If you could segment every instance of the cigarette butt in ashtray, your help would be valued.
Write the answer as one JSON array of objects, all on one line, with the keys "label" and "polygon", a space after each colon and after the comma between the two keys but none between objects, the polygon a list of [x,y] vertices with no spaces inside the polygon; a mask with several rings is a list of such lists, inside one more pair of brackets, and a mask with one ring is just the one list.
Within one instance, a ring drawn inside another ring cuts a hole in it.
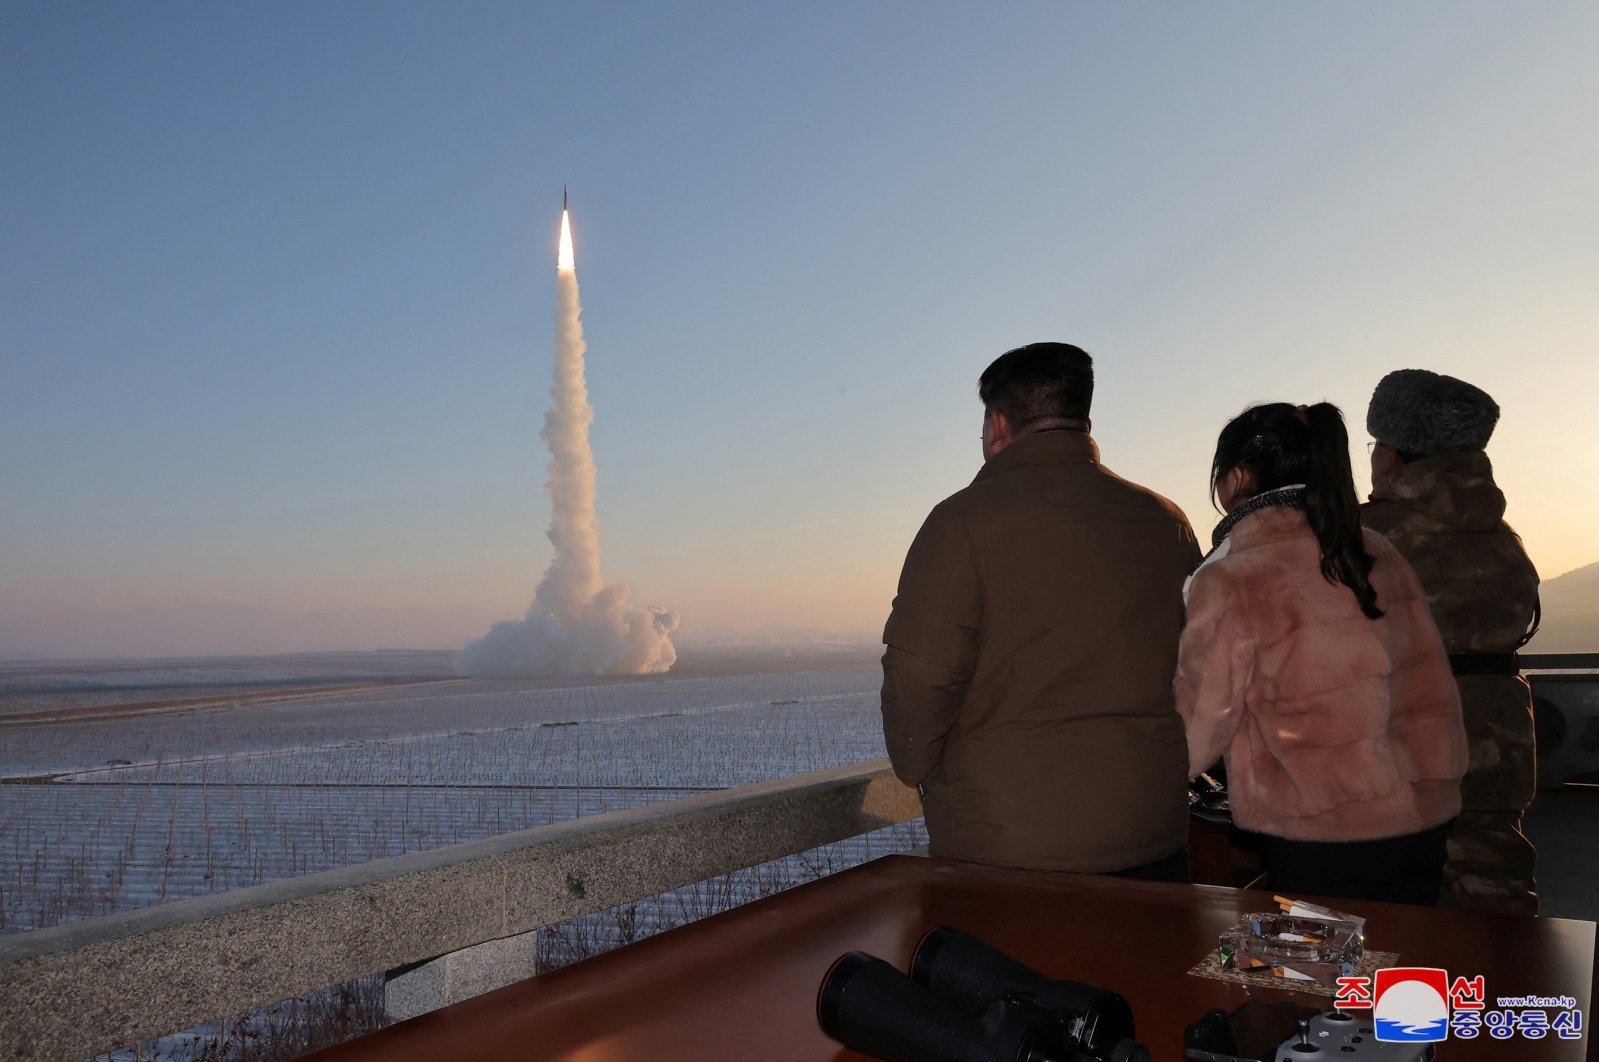
[{"label": "cigarette butt in ashtray", "polygon": [[1303,901],[1294,900],[1280,895],[1274,895],[1273,899],[1285,914],[1297,917],[1303,917],[1346,922],[1356,925],[1364,934],[1365,918]]}]

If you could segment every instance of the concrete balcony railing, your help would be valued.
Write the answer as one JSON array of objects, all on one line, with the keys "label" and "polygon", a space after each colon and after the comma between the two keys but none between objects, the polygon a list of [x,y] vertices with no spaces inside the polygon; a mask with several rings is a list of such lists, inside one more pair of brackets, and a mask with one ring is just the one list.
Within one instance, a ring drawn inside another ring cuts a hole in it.
[{"label": "concrete balcony railing", "polygon": [[[544,927],[920,817],[920,800],[879,760],[540,828],[0,938],[0,1059],[75,1061],[372,974],[436,959],[416,974],[437,1005],[530,975],[531,939],[519,948],[514,939]],[[442,990],[450,961],[460,959],[469,988]]]}]

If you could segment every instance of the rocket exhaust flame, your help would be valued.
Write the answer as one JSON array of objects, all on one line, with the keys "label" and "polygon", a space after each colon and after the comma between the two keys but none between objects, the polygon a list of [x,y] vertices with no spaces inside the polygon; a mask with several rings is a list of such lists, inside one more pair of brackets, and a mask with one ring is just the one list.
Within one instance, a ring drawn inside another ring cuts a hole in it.
[{"label": "rocket exhaust flame", "polygon": [[596,471],[588,431],[594,417],[585,379],[585,345],[568,210],[564,204],[557,267],[556,362],[551,404],[540,433],[551,453],[547,491],[552,501],[552,519],[548,534],[555,551],[524,620],[496,622],[486,635],[468,644],[457,657],[456,670],[475,677],[664,673],[677,657],[670,636],[679,619],[675,612],[630,605],[625,584],[605,585],[600,565],[599,528],[595,513]]},{"label": "rocket exhaust flame", "polygon": [[565,273],[575,273],[575,261],[569,219],[569,211],[563,207],[557,265],[558,272]]}]

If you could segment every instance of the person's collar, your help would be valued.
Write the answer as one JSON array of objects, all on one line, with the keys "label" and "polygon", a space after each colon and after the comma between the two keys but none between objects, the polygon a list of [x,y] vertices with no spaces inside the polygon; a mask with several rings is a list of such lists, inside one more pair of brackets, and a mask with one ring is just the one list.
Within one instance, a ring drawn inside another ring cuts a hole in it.
[{"label": "person's collar", "polygon": [[1257,493],[1236,507],[1219,522],[1212,534],[1213,549],[1219,548],[1237,526],[1255,513],[1272,508],[1304,509],[1306,493],[1306,484],[1292,484]]},{"label": "person's collar", "polygon": [[1481,450],[1428,456],[1401,465],[1373,486],[1370,497],[1371,502],[1390,502],[1449,526],[1488,529],[1503,520],[1506,499],[1494,479],[1492,464],[1487,454]]},{"label": "person's collar", "polygon": [[1099,451],[1092,437],[1082,428],[1059,428],[1033,432],[1016,439],[987,461],[978,472],[974,481],[979,481],[1017,468],[1039,464],[1070,463],[1098,463]]},{"label": "person's collar", "polygon": [[1416,501],[1440,494],[1445,486],[1452,486],[1459,481],[1493,482],[1492,464],[1486,452],[1479,450],[1426,456],[1401,464],[1374,485],[1370,497],[1374,500]]}]

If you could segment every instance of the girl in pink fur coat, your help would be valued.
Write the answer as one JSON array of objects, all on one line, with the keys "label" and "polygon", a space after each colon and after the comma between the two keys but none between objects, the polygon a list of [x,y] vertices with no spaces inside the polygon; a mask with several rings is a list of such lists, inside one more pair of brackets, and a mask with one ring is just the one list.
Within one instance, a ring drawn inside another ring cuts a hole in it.
[{"label": "girl in pink fur coat", "polygon": [[1190,579],[1175,691],[1187,731],[1191,777],[1223,759],[1235,823],[1264,835],[1271,886],[1278,891],[1431,905],[1437,900],[1448,824],[1458,812],[1467,752],[1458,693],[1441,640],[1412,569],[1381,535],[1361,529],[1341,412],[1325,402],[1311,407],[1274,404],[1251,407],[1223,428],[1212,465],[1212,495],[1226,515],[1213,536],[1214,548]]}]

